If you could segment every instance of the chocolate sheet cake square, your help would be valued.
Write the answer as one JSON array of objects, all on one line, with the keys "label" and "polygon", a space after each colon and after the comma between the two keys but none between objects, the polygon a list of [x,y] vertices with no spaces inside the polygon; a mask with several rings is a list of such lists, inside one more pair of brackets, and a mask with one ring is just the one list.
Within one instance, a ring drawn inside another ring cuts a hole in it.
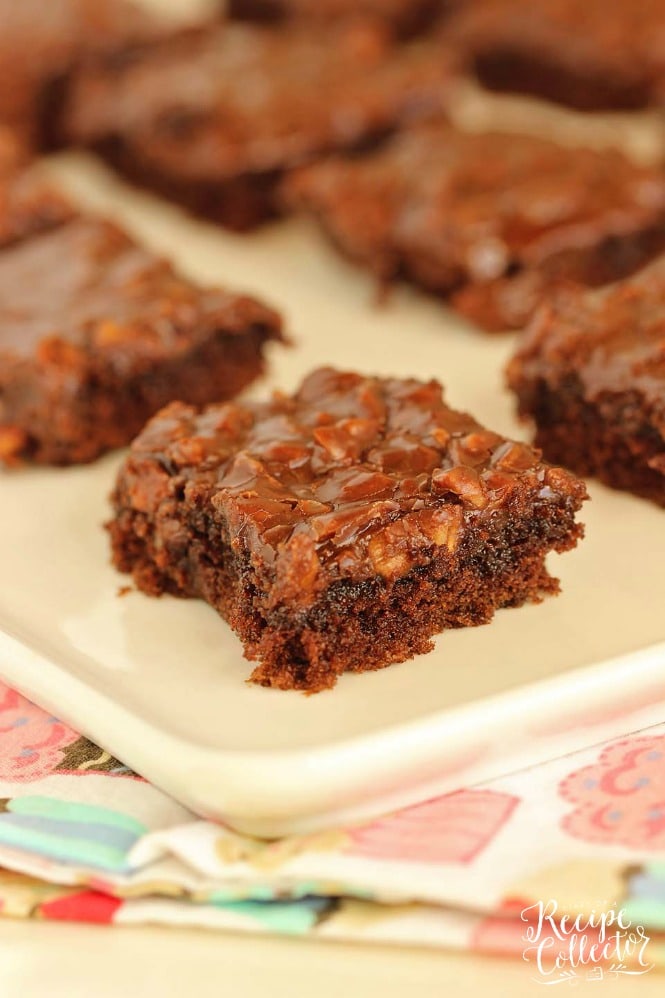
[{"label": "chocolate sheet cake square", "polygon": [[634,492],[665,506],[665,259],[662,258],[629,279],[601,291],[562,290],[551,303],[541,309],[526,332],[509,367],[509,381],[518,398],[521,415],[535,422],[537,443],[551,460],[560,462],[582,474],[596,476],[609,485]]},{"label": "chocolate sheet cake square", "polygon": [[472,0],[459,6],[459,12],[449,28],[455,42],[465,50],[481,81],[492,89],[522,92],[588,111],[607,109],[627,110],[665,103],[665,0]]},{"label": "chocolate sheet cake square", "polygon": [[384,283],[402,277],[446,298],[458,310],[489,331],[522,327],[550,287],[565,279],[588,285],[600,285],[628,274],[665,246],[665,174],[659,169],[635,165],[618,151],[566,147],[532,136],[500,132],[464,133],[439,120],[416,125],[394,137],[384,148],[362,158],[335,157],[297,172],[284,183],[283,195],[289,204],[313,215],[344,254],[365,265]]},{"label": "chocolate sheet cake square", "polygon": [[51,139],[61,100],[69,80],[79,65],[90,57],[116,55],[163,32],[165,28],[139,4],[125,0],[0,0],[0,121],[10,124],[36,145],[48,144]]},{"label": "chocolate sheet cake square", "polygon": [[[233,396],[262,371],[264,342],[281,337],[278,315],[252,299],[218,290],[203,289],[178,276],[166,261],[139,247],[121,230],[109,222],[71,212],[69,218],[53,219],[58,207],[37,199],[32,216],[26,205],[10,214],[0,197],[0,238],[13,227],[14,241],[0,251],[0,463],[26,459],[58,465],[89,461],[110,448],[126,445],[155,411],[174,398],[200,404]],[[16,226],[23,226],[23,236],[17,237]]]},{"label": "chocolate sheet cake square", "polygon": [[385,33],[366,24],[319,31],[291,27],[281,30],[231,22],[145,48],[132,59],[94,67],[78,76],[68,107],[66,130],[71,140],[98,149],[130,178],[179,202],[207,218],[238,230],[248,229],[277,213],[276,183],[287,170],[331,151],[358,149],[389,133],[404,121],[441,106],[451,67],[440,47],[418,43],[398,49],[387,41]]},{"label": "chocolate sheet cake square", "polygon": [[547,552],[572,549],[583,531],[574,518],[586,496],[584,484],[564,470],[541,463],[539,452],[483,428],[470,416],[447,407],[439,383],[369,377],[325,368],[310,373],[292,397],[277,393],[270,401],[195,407],[173,402],[154,418],[135,441],[118,477],[113,497],[114,517],[109,525],[115,563],[147,593],[204,598],[226,619],[242,639],[248,659],[259,660],[251,678],[262,685],[314,692],[333,686],[341,672],[372,670],[431,649],[433,636],[446,628],[487,623],[497,609],[539,600],[559,587],[544,565]]}]

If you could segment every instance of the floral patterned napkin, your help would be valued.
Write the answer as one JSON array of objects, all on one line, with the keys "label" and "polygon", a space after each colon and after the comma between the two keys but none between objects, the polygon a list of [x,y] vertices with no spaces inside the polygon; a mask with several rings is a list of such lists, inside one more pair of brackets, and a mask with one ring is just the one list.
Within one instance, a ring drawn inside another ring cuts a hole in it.
[{"label": "floral patterned napkin", "polygon": [[147,922],[458,948],[523,956],[534,963],[534,973],[548,979],[596,974],[643,973],[654,965],[665,966],[665,723],[613,742],[414,806],[360,826],[267,843],[242,836],[197,817],[76,732],[0,683],[0,915],[122,924]]}]

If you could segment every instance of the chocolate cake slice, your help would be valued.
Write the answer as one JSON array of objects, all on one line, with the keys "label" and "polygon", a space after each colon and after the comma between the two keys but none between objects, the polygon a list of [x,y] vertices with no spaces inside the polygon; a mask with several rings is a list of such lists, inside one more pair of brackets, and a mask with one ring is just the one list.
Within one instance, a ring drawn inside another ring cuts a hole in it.
[{"label": "chocolate cake slice", "polygon": [[577,289],[564,289],[539,311],[523,337],[508,370],[509,383],[517,395],[521,415],[535,424],[537,444],[549,458],[585,475],[594,476],[614,487],[628,490],[665,506],[665,259],[661,258],[632,277],[594,294]]},{"label": "chocolate cake slice", "polygon": [[109,525],[115,564],[146,593],[199,597],[211,604],[241,637],[247,657],[258,662],[251,679],[266,686],[315,692],[333,686],[341,672],[374,670],[432,649],[432,637],[444,629],[488,623],[497,608],[518,606],[558,591],[558,582],[546,571],[546,554],[573,548],[583,532],[575,517],[586,495],[585,485],[567,471],[541,463],[539,452],[484,428],[470,416],[447,407],[439,383],[371,377],[324,368],[310,373],[292,397],[278,393],[268,401],[195,407],[175,402],[156,416],[134,442],[117,480],[113,498],[114,516]]}]

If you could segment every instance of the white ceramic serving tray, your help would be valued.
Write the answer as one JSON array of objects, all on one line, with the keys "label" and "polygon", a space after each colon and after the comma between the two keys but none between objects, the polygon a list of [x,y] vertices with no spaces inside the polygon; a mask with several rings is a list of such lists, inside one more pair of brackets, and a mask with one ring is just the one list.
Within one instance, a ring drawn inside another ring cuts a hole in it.
[{"label": "white ceramic serving tray", "polygon": [[[552,558],[551,568],[563,581],[562,595],[537,606],[499,612],[489,626],[445,633],[432,653],[379,672],[343,677],[335,689],[312,697],[248,686],[250,666],[230,628],[204,603],[117,593],[128,580],[111,569],[103,523],[109,512],[106,501],[121,454],[91,466],[67,470],[30,470],[0,475],[0,675],[197,812],[261,837],[291,834],[356,819],[510,771],[665,718],[665,513],[642,501],[597,487],[584,512],[588,537],[574,553]],[[264,394],[274,385],[290,390],[307,370],[323,362],[374,373],[439,378],[447,387],[449,400],[499,431],[520,434],[501,372],[513,345],[511,337],[490,337],[474,331],[434,301],[405,290],[397,290],[388,306],[375,307],[371,282],[332,252],[314,230],[297,221],[273,226],[251,237],[236,237],[187,219],[176,209],[123,187],[90,161],[70,157],[54,168],[83,201],[110,211],[196,277],[261,294],[284,310],[296,345],[271,351],[271,378],[253,390]]]}]

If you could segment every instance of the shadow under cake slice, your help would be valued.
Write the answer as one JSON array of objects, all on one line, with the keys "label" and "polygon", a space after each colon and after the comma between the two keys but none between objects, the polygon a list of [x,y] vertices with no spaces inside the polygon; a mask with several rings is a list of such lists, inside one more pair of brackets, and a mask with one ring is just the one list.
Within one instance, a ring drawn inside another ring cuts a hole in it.
[{"label": "shadow under cake slice", "polygon": [[109,528],[116,567],[131,574],[143,592],[203,598],[228,621],[242,640],[247,657],[258,662],[251,678],[261,685],[314,692],[333,686],[341,672],[377,669],[431,649],[433,636],[446,628],[488,623],[496,609],[538,600],[559,588],[544,564],[548,552],[573,549],[583,531],[575,516],[587,494],[583,483],[564,470],[541,463],[539,452],[483,428],[470,416],[446,406],[439,383],[370,377],[323,368],[309,374],[292,397],[277,393],[268,401],[197,408],[174,402],[155,417],[135,441],[117,479]]}]

